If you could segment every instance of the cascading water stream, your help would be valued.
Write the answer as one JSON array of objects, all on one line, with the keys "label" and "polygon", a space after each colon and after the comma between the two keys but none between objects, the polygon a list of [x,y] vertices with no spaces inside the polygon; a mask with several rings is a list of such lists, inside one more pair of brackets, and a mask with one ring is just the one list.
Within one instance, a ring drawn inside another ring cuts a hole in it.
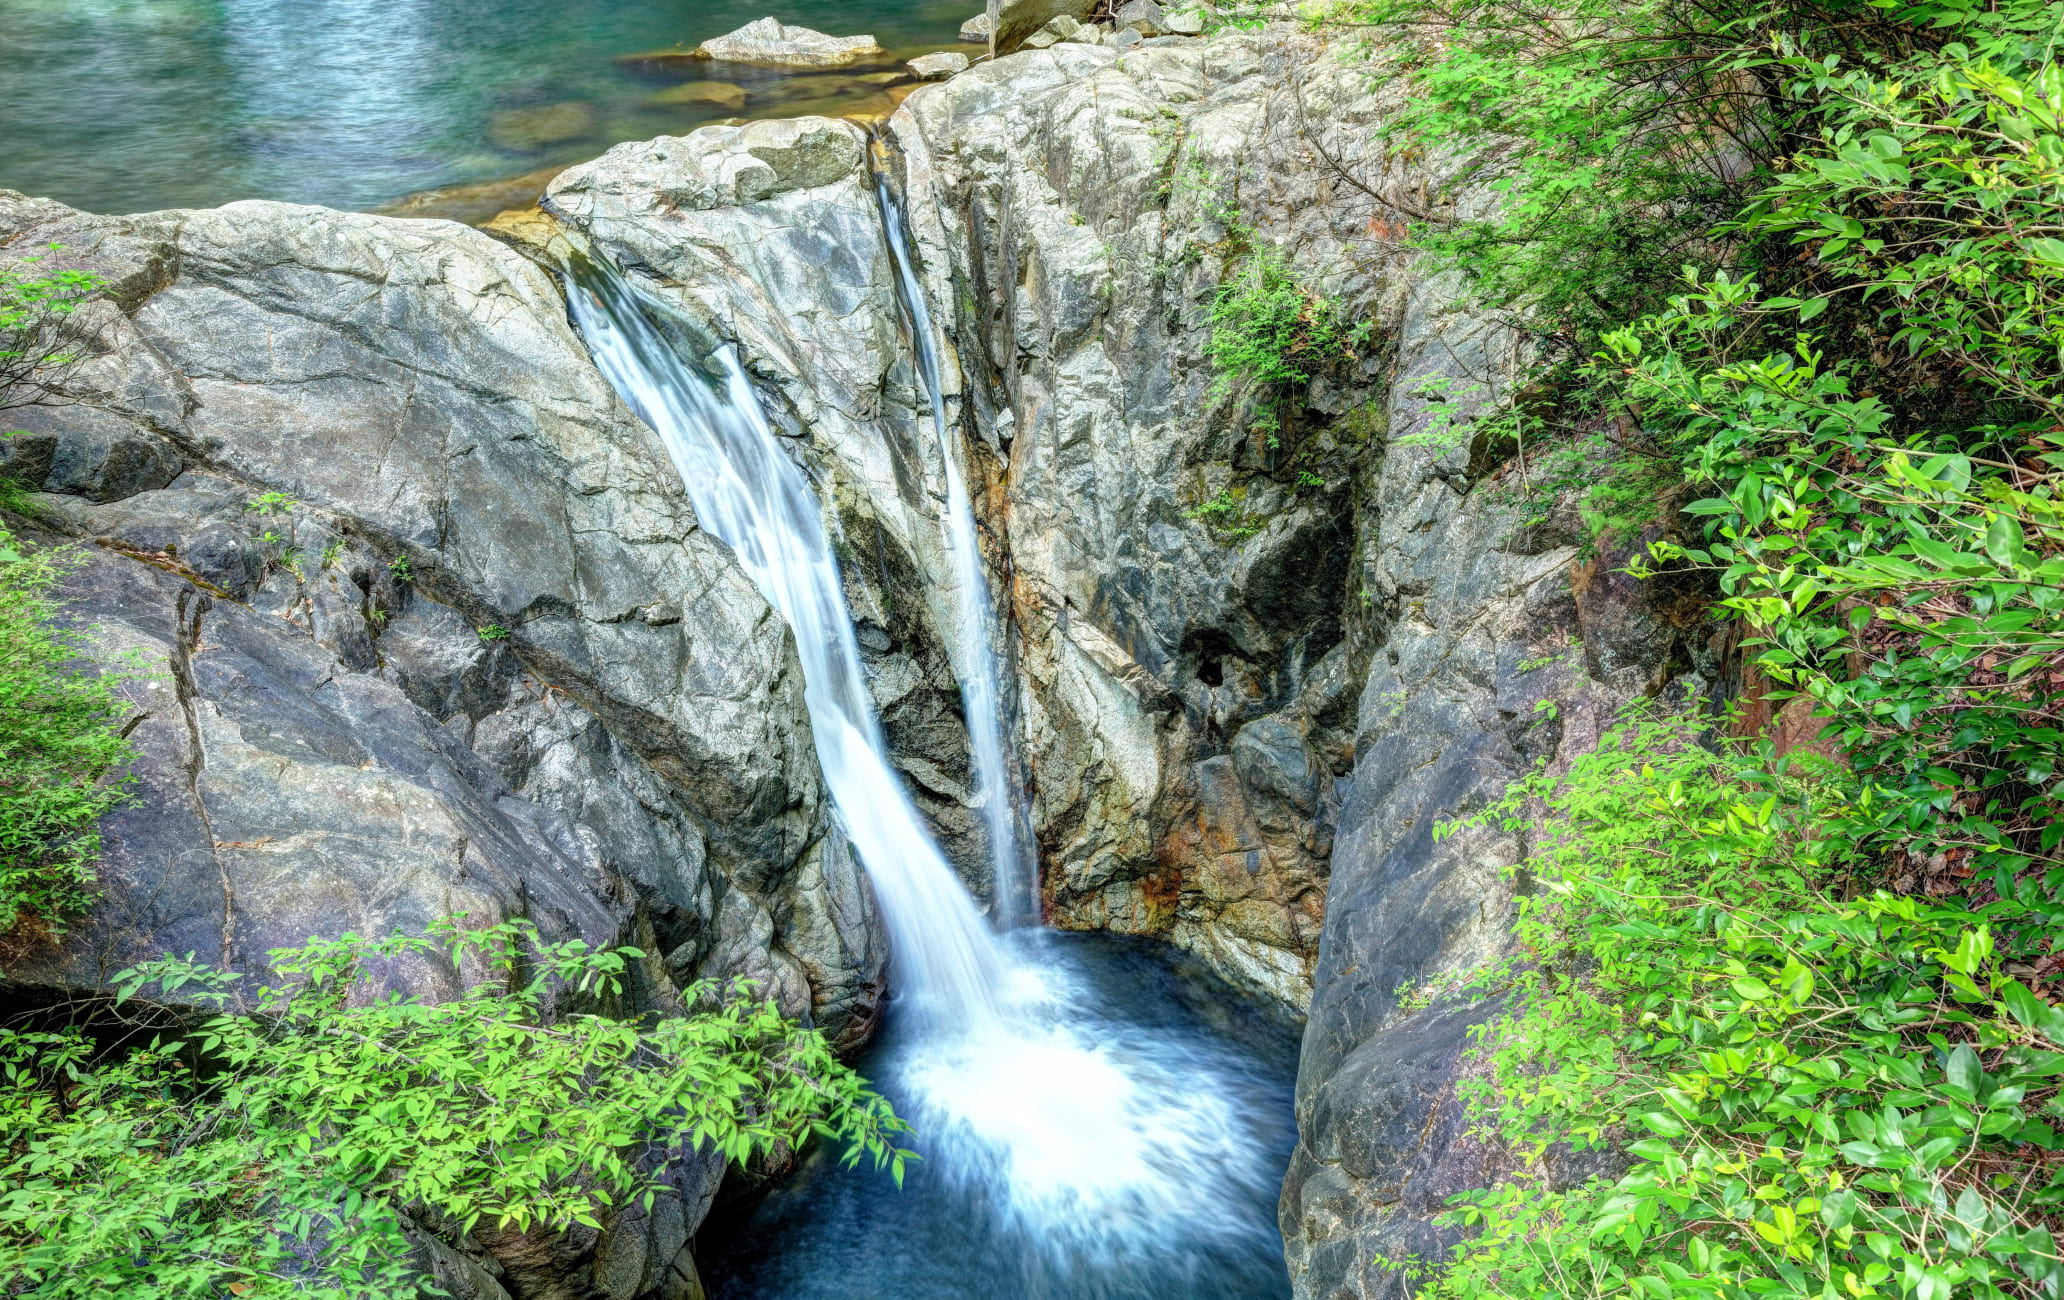
[{"label": "cascading water stream", "polygon": [[961,689],[993,871],[993,901],[998,922],[1006,928],[1038,923],[1040,912],[1036,860],[1024,849],[1006,750],[1001,684],[991,600],[971,504],[946,414],[937,341],[906,230],[902,210],[890,190],[879,139],[870,152],[878,209],[897,278],[898,296],[932,414],[944,468],[946,533],[953,572],[958,655],[955,670]]},{"label": "cascading water stream", "polygon": [[907,998],[940,1023],[968,1028],[991,1021],[1004,966],[994,940],[890,769],[870,698],[829,538],[804,475],[781,451],[732,349],[721,347],[709,358],[722,388],[694,373],[647,317],[632,289],[614,268],[599,264],[574,277],[573,311],[604,374],[665,443],[703,526],[730,546],[766,599],[788,622],[803,664],[806,702],[821,768],[841,820],[880,898]]},{"label": "cascading water stream", "polygon": [[[805,477],[778,445],[731,347],[718,346],[697,370],[654,323],[663,309],[643,299],[616,269],[600,264],[571,272],[573,311],[603,372],[666,444],[703,525],[727,544],[794,633],[818,757],[840,821],[873,883],[889,933],[895,1001],[866,1069],[912,1123],[923,1158],[905,1191],[878,1196],[861,1172],[797,1180],[766,1197],[766,1214],[801,1196],[807,1249],[766,1250],[757,1225],[732,1237],[758,1247],[716,1294],[767,1300],[850,1300],[854,1295],[897,1294],[904,1300],[1158,1300],[1175,1281],[1201,1300],[1260,1300],[1285,1293],[1272,1205],[1290,1144],[1286,1080],[1199,1017],[1177,1018],[1048,931],[1022,930],[1000,945],[932,841],[885,757],[825,525]],[[824,1236],[857,1213],[892,1226],[890,1238],[849,1268],[819,1262],[836,1248]]]}]

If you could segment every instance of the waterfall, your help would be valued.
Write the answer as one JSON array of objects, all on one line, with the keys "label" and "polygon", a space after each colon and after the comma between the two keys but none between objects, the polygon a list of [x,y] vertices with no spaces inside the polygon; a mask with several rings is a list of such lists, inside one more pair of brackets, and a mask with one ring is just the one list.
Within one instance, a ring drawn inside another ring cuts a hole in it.
[{"label": "waterfall", "polygon": [[[898,1008],[917,1012],[894,1030],[907,1047],[877,1077],[915,1128],[924,1158],[917,1175],[952,1189],[955,1206],[1009,1240],[1040,1276],[1093,1278],[1125,1271],[1164,1280],[1211,1265],[1226,1244],[1281,1260],[1271,1209],[1283,1153],[1272,1149],[1268,1118],[1245,1111],[1233,1100],[1251,1090],[1240,1062],[1193,1034],[1172,1032],[1154,1018],[1117,1022],[1039,928],[1020,929],[999,943],[934,844],[886,760],[826,529],[806,479],[778,445],[731,346],[719,345],[698,368],[687,363],[653,320],[664,309],[640,297],[621,273],[604,264],[570,272],[572,309],[601,370],[667,447],[704,527],[725,542],[794,633],[818,758],[840,822],[873,883],[889,935]],[[977,567],[970,517],[954,549]],[[984,610],[978,568],[962,589]],[[987,636],[964,635],[964,646],[987,647]]]},{"label": "waterfall", "polygon": [[806,704],[820,765],[840,819],[880,898],[905,996],[927,1016],[957,1027],[991,1020],[1003,964],[992,935],[930,836],[890,766],[865,680],[834,554],[815,497],[803,475],[779,447],[732,348],[722,345],[706,361],[716,373],[707,380],[685,362],[647,316],[647,308],[615,268],[598,264],[576,270],[569,300],[600,368],[643,420],[662,437],[704,528],[729,545],[764,596],[790,626],[802,664]]},{"label": "waterfall", "polygon": [[993,902],[999,923],[1006,928],[1038,923],[1040,912],[1036,858],[1027,852],[1021,836],[1007,753],[1002,708],[1001,669],[996,652],[992,605],[970,500],[946,417],[937,342],[901,209],[890,189],[878,139],[870,152],[877,202],[920,378],[928,399],[944,468],[946,533],[953,573],[957,652],[954,668],[961,690],[993,873]]}]

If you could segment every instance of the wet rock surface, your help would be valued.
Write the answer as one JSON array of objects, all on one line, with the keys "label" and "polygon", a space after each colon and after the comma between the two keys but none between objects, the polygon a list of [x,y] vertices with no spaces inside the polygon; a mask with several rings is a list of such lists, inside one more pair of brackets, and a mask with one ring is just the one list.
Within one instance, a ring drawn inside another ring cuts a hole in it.
[{"label": "wet rock surface", "polygon": [[988,852],[976,815],[966,727],[952,667],[953,589],[942,523],[946,487],[941,445],[900,310],[866,155],[868,137],[849,121],[803,118],[725,127],[621,147],[554,182],[545,206],[622,266],[709,342],[736,346],[778,431],[793,437],[792,451],[822,486],[861,649],[894,761],[977,900],[990,899]]}]

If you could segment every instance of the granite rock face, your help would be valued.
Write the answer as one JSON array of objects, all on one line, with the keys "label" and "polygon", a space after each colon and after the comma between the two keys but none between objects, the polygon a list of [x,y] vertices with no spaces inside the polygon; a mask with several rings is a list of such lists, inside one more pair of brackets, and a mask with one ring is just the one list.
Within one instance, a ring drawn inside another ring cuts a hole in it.
[{"label": "granite rock face", "polygon": [[[1478,812],[1539,761],[1558,766],[1587,749],[1639,685],[1660,688],[1688,666],[1679,630],[1647,606],[1650,594],[1631,584],[1605,599],[1579,600],[1579,535],[1571,519],[1524,527],[1518,512],[1469,476],[1470,447],[1420,443],[1435,415],[1417,393],[1430,378],[1458,386],[1504,368],[1513,340],[1448,310],[1446,285],[1420,285],[1406,304],[1388,410],[1392,439],[1375,476],[1373,533],[1363,577],[1380,630],[1358,698],[1354,769],[1340,807],[1324,931],[1300,1065],[1297,1101],[1300,1137],[1279,1209],[1294,1292],[1301,1299],[1396,1296],[1403,1281],[1383,1260],[1442,1258],[1456,1234],[1430,1223],[1452,1193],[1488,1184],[1511,1166],[1509,1155],[1472,1139],[1454,1087],[1467,1070],[1468,1035],[1497,1005],[1439,1001],[1421,1010],[1400,1006],[1399,991],[1479,966],[1508,953],[1516,884],[1508,869],[1525,855],[1526,837],[1480,826],[1435,840],[1434,827]],[[1599,676],[1586,659],[1603,628],[1643,621],[1650,635],[1620,641],[1638,672]]]},{"label": "granite rock face", "polygon": [[[751,975],[791,1014],[812,1018],[850,1045],[871,1027],[887,954],[863,877],[828,827],[791,644],[728,550],[700,531],[665,453],[592,367],[553,278],[507,247],[466,228],[251,202],[209,211],[101,217],[0,194],[0,251],[63,246],[62,262],[106,276],[90,355],[61,377],[61,402],[9,412],[30,436],[5,444],[8,475],[38,490],[39,527],[75,540],[81,559],[64,592],[106,661],[136,664],[137,800],[106,819],[103,900],[58,943],[19,944],[5,956],[13,986],[86,993],[135,959],[188,950],[245,971],[263,969],[267,950],[318,935],[412,929],[456,911],[482,922],[526,916],[548,935],[646,948],[628,1006],[668,1012],[690,980]],[[615,1300],[651,1294],[671,1275],[721,1170],[703,1170],[645,1234],[637,1267],[611,1265],[602,1240],[553,1242],[554,1277],[587,1277]],[[433,998],[456,991],[459,972],[426,966],[389,971],[392,984]]]},{"label": "granite rock face", "polygon": [[1341,359],[1319,382],[1268,405],[1278,427],[1265,428],[1261,393],[1220,387],[1203,354],[1211,289],[1235,269],[1249,228],[1303,265],[1330,268],[1321,289],[1371,316],[1400,291],[1384,261],[1358,256],[1372,204],[1308,162],[1287,82],[1298,80],[1305,110],[1346,142],[1362,141],[1373,114],[1356,74],[1283,29],[1120,53],[1071,41],[985,66],[913,95],[892,122],[932,303],[961,365],[951,396],[956,422],[1001,472],[985,503],[989,526],[1007,539],[1026,755],[1053,922],[1169,936],[1239,982],[1302,1008],[1317,953],[1337,783],[1351,768],[1352,705],[1367,647],[1355,594],[1361,524],[1355,508],[1381,415],[1381,345]]}]

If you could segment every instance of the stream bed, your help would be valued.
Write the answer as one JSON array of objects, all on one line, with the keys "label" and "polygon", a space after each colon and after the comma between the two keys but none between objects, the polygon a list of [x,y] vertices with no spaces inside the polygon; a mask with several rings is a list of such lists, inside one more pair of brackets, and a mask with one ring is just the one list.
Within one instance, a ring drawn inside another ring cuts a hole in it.
[{"label": "stream bed", "polygon": [[1294,1142],[1292,1095],[1298,1046],[1297,1028],[1212,976],[1177,949],[1119,936],[1021,930],[1010,937],[1014,968],[1037,979],[1019,996],[1048,1002],[1053,1038],[988,1049],[941,1043],[891,1002],[886,1025],[856,1064],[915,1127],[907,1143],[922,1154],[899,1190],[886,1172],[840,1166],[835,1149],[814,1148],[793,1174],[763,1194],[720,1205],[699,1233],[697,1253],[712,1300],[1278,1300],[1289,1295],[1276,1219],[1277,1197]]}]

